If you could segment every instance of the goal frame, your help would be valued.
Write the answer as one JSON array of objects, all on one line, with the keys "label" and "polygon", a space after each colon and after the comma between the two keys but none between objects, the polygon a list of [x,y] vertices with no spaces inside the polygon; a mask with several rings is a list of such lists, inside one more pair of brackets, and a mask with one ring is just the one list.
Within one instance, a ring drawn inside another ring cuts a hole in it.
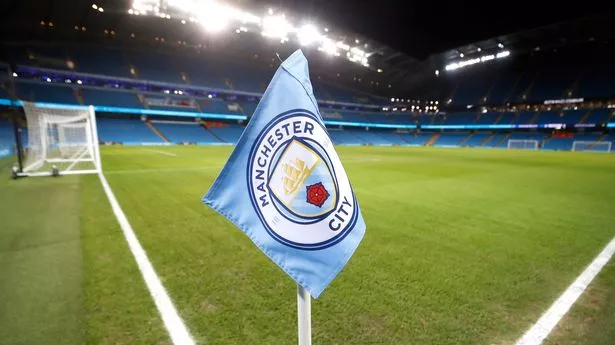
[{"label": "goal frame", "polygon": [[[535,150],[533,151],[539,150],[539,141],[534,139],[509,139],[507,143],[507,149],[516,149]],[[526,147],[522,148],[511,147],[511,143],[531,143],[533,144],[533,148]]]},{"label": "goal frame", "polygon": [[[572,146],[571,151],[576,152],[603,152],[610,153],[612,150],[612,142],[610,141],[578,141],[574,140]],[[577,144],[581,144],[590,146],[599,145],[607,145],[607,149],[606,151],[584,150],[577,150],[576,148]]]},{"label": "goal frame", "polygon": [[[52,123],[64,125],[58,131],[58,135],[63,141],[66,137],[65,129],[70,128],[84,128],[87,142],[87,147],[83,148],[67,158],[47,158],[46,145],[41,145],[42,157],[28,166],[24,167],[22,162],[23,148],[20,137],[15,137],[17,149],[16,152],[20,165],[16,176],[21,177],[35,177],[59,175],[97,174],[102,172],[102,168],[97,127],[95,111],[93,106],[81,107],[67,107],[63,108],[54,105],[53,107],[36,103],[31,103],[32,106],[41,109],[83,110],[87,110],[87,116],[83,118],[88,120],[83,124],[74,124],[68,120],[64,123],[56,121]],[[31,171],[46,163],[70,163],[66,169],[56,171]],[[41,143],[46,142],[46,134],[48,121],[41,119],[43,125],[39,126],[38,134]],[[92,162],[94,169],[76,170],[71,170],[74,166],[81,162]],[[91,159],[82,158],[88,153],[90,154]],[[30,133],[30,126],[28,128]]]}]

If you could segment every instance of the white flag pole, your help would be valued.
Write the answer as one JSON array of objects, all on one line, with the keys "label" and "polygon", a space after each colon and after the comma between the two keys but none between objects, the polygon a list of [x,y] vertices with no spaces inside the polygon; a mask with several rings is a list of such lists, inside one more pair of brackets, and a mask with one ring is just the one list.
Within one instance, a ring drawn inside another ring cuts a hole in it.
[{"label": "white flag pole", "polygon": [[297,296],[298,318],[298,345],[312,345],[311,336],[311,297],[308,291],[298,284]]}]

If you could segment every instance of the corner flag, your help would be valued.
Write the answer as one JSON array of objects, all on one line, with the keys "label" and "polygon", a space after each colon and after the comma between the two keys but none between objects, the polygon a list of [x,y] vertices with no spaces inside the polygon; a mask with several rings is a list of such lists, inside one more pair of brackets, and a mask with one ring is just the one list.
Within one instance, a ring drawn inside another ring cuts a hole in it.
[{"label": "corner flag", "polygon": [[313,93],[309,75],[307,61],[301,51],[297,50],[277,70],[249,123],[238,142],[228,161],[202,201],[231,221],[248,236],[263,252],[315,298],[319,296],[350,259],[364,235],[366,227],[349,180],[326,130]]}]

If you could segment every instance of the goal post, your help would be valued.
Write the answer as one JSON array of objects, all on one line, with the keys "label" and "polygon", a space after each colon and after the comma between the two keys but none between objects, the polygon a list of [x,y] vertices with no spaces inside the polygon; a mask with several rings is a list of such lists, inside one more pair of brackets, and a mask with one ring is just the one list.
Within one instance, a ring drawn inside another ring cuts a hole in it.
[{"label": "goal post", "polygon": [[24,149],[25,158],[22,171],[18,172],[18,176],[42,176],[97,173],[101,171],[101,164],[98,138],[94,108],[82,106],[68,107],[46,106],[24,101],[23,106],[25,112],[27,124],[27,140]]},{"label": "goal post", "polygon": [[611,152],[612,145],[612,141],[573,141],[572,151],[596,152]]},{"label": "goal post", "polygon": [[519,149],[538,150],[539,148],[539,141],[537,140],[529,140],[513,139],[509,139],[508,142],[507,148],[510,149]]}]

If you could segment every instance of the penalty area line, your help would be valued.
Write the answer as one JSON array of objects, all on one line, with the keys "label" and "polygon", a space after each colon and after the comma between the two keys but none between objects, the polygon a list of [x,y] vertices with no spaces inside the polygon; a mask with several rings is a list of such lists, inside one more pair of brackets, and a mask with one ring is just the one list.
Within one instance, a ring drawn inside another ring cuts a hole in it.
[{"label": "penalty area line", "polygon": [[126,240],[133,255],[151,296],[161,316],[173,344],[178,345],[194,345],[195,343],[186,326],[180,317],[167,292],[162,284],[138,239],[126,216],[120,206],[112,190],[103,173],[99,171],[98,175],[106,195],[112,208],[114,214],[124,234]]},{"label": "penalty area line", "polygon": [[548,336],[593,280],[603,268],[612,258],[615,253],[615,236],[592,262],[588,266],[581,274],[564,292],[539,319],[516,343],[516,345],[540,345]]}]

